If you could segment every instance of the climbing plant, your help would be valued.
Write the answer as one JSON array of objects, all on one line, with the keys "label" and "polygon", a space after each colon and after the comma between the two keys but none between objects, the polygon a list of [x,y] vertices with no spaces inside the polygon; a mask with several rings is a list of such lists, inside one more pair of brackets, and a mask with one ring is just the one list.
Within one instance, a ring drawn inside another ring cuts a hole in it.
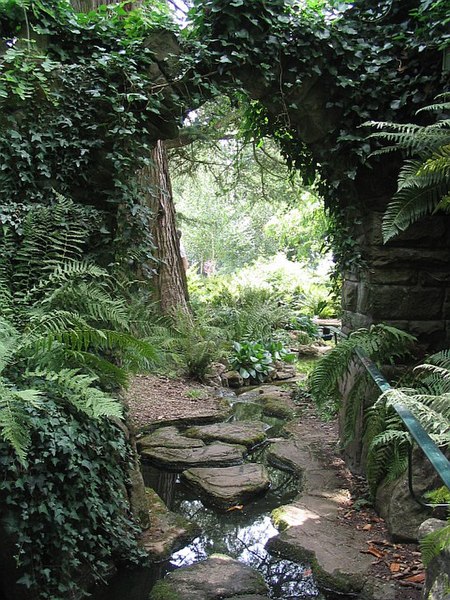
[{"label": "climbing plant", "polygon": [[364,1],[352,3],[285,2],[281,0],[263,4],[255,1],[195,0],[192,15],[197,34],[204,42],[203,63],[198,67],[202,75],[218,73],[222,84],[245,89],[249,95],[248,111],[243,124],[252,136],[261,137],[268,135],[276,139],[290,165],[300,168],[306,179],[313,180],[318,169],[323,175],[325,201],[337,223],[331,238],[342,268],[351,268],[358,262],[348,221],[354,222],[354,215],[348,218],[348,210],[352,206],[357,218],[358,200],[353,183],[363,173],[372,145],[362,124],[369,119],[376,120],[381,114],[390,116],[385,120],[404,121],[445,85],[446,74],[441,73],[442,49],[449,44],[440,22],[439,2],[433,2],[429,12],[430,2],[385,2],[381,4]]},{"label": "climbing plant", "polygon": [[128,13],[122,4],[100,7],[97,11],[86,14],[75,12],[66,0],[30,1],[9,0],[0,4],[0,31],[2,48],[0,56],[0,158],[2,165],[0,176],[1,198],[0,219],[4,220],[11,204],[50,203],[58,192],[82,204],[94,204],[108,214],[103,229],[105,247],[109,250],[108,263],[120,256],[125,263],[148,258],[152,247],[148,232],[148,211],[141,204],[134,173],[149,162],[151,146],[161,132],[176,134],[176,126],[181,116],[181,100],[168,83],[155,84],[154,77],[159,68],[154,52],[146,42],[149,35],[164,28],[168,36],[175,29],[164,2],[154,3]]}]

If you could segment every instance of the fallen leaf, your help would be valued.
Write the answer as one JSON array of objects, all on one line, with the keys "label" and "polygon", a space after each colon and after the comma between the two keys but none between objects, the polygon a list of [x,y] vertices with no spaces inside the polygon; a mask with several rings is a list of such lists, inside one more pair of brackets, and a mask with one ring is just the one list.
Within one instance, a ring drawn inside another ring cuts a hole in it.
[{"label": "fallen leaf", "polygon": [[392,573],[396,573],[400,571],[401,567],[400,563],[392,562],[391,564],[390,562],[389,568],[391,572]]},{"label": "fallen leaf", "polygon": [[378,558],[381,558],[385,556],[385,553],[382,551],[378,549],[373,546],[369,546],[367,550],[365,551],[361,551],[364,553],[368,553]]},{"label": "fallen leaf", "polygon": [[362,528],[364,531],[368,531],[372,529],[373,527],[373,525],[371,524],[367,524]]},{"label": "fallen leaf", "polygon": [[237,505],[233,506],[229,508],[228,508],[226,512],[228,512],[236,510],[241,510],[243,509],[243,505]]},{"label": "fallen leaf", "polygon": [[424,582],[425,578],[425,572],[424,574],[423,572],[418,574],[410,576],[405,578],[404,581],[414,583],[420,583]]}]

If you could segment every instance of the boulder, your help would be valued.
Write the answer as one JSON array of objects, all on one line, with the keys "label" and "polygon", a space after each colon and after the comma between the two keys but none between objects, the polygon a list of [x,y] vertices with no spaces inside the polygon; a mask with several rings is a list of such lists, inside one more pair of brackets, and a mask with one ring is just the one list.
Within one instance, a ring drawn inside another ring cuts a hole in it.
[{"label": "boulder", "polygon": [[238,466],[223,468],[196,468],[187,470],[182,473],[182,479],[197,491],[201,497],[210,503],[221,508],[226,508],[247,502],[256,496],[267,490],[270,486],[270,480],[267,471],[263,465],[251,463]]},{"label": "boulder", "polygon": [[197,448],[167,448],[163,447],[145,448],[141,451],[141,458],[155,466],[159,467],[172,471],[183,471],[192,467],[203,466],[229,466],[243,463],[243,456],[246,449],[242,446],[219,443],[214,443],[210,445]]},{"label": "boulder", "polygon": [[267,427],[263,422],[257,421],[238,422],[234,422],[194,427],[187,429],[185,435],[189,437],[207,441],[220,441],[233,444],[239,444],[248,447],[252,447],[262,442],[266,439],[265,431]]},{"label": "boulder", "polygon": [[193,541],[201,532],[200,527],[196,524],[189,521],[180,515],[169,510],[161,499],[153,489],[146,488],[147,507],[150,524],[148,528],[141,534],[139,540],[141,545],[147,552],[152,562],[160,562],[169,558],[172,553],[182,548]]},{"label": "boulder", "polygon": [[227,598],[246,600],[268,600],[267,587],[262,576],[250,567],[239,562],[227,556],[219,555],[214,555],[206,560],[177,570],[169,574],[162,580],[157,582],[150,595],[149,600],[221,600]]},{"label": "boulder", "polygon": [[222,383],[225,387],[238,388],[242,387],[244,383],[242,376],[236,371],[227,371],[221,375],[221,379]]},{"label": "boulder", "polygon": [[[450,600],[450,549],[445,549],[435,556],[427,566],[426,571],[426,577],[422,597],[425,600]],[[419,526],[418,536],[421,541],[425,536],[438,531],[445,527],[449,527],[448,523],[434,518],[429,518]]]},{"label": "boulder", "polygon": [[[383,517],[394,541],[415,542],[418,538],[418,529],[422,522],[429,516],[429,512],[418,504],[411,496],[408,483],[408,476],[406,473],[394,481],[384,480],[378,488],[376,493],[375,506],[381,517]],[[440,481],[431,464],[415,449],[413,453],[413,483],[416,494],[420,497],[425,491],[439,487]]]}]

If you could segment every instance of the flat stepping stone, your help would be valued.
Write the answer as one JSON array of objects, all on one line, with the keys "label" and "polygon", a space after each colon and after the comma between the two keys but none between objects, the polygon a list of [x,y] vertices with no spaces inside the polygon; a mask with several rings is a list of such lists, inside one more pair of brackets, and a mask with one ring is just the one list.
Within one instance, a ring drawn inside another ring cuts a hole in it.
[{"label": "flat stepping stone", "polygon": [[150,593],[149,600],[210,600],[219,600],[238,597],[242,600],[268,600],[267,587],[261,574],[249,567],[227,556],[219,555],[213,556],[204,561],[196,563],[187,567],[183,567],[167,575],[164,579],[157,582]]},{"label": "flat stepping stone", "polygon": [[239,422],[223,423],[212,425],[193,427],[186,430],[185,435],[192,438],[196,438],[206,441],[219,441],[243,445],[247,447],[252,447],[262,442],[266,439],[266,433],[267,425],[260,421],[252,421],[250,422]]},{"label": "flat stepping stone", "polygon": [[153,433],[140,438],[137,442],[137,446],[139,450],[147,448],[161,447],[174,448],[186,448],[203,447],[204,443],[199,439],[195,439],[189,438],[181,434],[176,427],[170,426],[172,427],[163,427],[157,430]]},{"label": "flat stepping stone", "polygon": [[168,448],[162,447],[146,448],[141,451],[141,458],[157,467],[161,467],[171,471],[183,471],[192,467],[202,466],[205,467],[221,466],[225,467],[243,463],[243,455],[246,450],[244,446],[240,446],[221,443],[214,443],[210,445],[197,448]]},{"label": "flat stepping stone", "polygon": [[173,552],[176,552],[190,543],[199,535],[201,531],[198,525],[171,511],[167,508],[165,504],[154,490],[147,488],[146,493],[150,523],[149,528],[143,531],[139,538],[140,545],[146,550],[152,562],[160,562],[169,558]]},{"label": "flat stepping stone", "polygon": [[247,502],[267,490],[270,486],[270,480],[267,471],[263,465],[257,464],[246,464],[238,466],[221,468],[195,468],[182,472],[182,478],[204,498],[211,503],[221,508],[226,508]]},{"label": "flat stepping stone", "polygon": [[283,470],[292,471],[300,476],[302,476],[306,466],[311,460],[310,455],[305,455],[305,451],[303,447],[295,441],[280,441],[270,446],[267,455],[268,462],[274,466]]},{"label": "flat stepping stone", "polygon": [[262,407],[264,415],[277,417],[283,419],[292,419],[296,415],[298,408],[289,396],[277,396],[273,394],[263,394],[258,397],[257,401]]},{"label": "flat stepping stone", "polygon": [[[337,504],[334,500],[310,496],[288,507],[286,521],[292,525],[280,534],[270,539],[266,545],[269,552],[278,556],[297,562],[305,561],[310,563],[319,589],[325,589],[337,594],[357,594],[363,590],[368,578],[368,574],[373,558],[360,552],[367,547],[366,538],[360,531],[343,527],[335,518]],[[277,514],[283,509],[276,509]]]}]

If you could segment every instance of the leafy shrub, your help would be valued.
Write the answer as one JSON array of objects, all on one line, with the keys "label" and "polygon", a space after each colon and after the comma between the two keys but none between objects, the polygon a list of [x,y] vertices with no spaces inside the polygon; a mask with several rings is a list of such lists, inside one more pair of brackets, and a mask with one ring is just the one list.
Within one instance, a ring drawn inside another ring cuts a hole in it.
[{"label": "leafy shrub", "polygon": [[245,381],[250,381],[263,382],[268,378],[269,374],[274,368],[274,361],[294,362],[296,356],[289,352],[280,341],[273,341],[268,343],[258,342],[233,342],[233,352],[230,358],[230,363],[233,369],[238,371]]},{"label": "leafy shrub", "polygon": [[289,329],[300,331],[307,335],[307,339],[317,339],[319,336],[319,329],[310,316],[304,315],[295,315],[290,321],[289,325]]},{"label": "leafy shrub", "polygon": [[4,224],[4,234],[0,243],[0,382],[2,392],[0,423],[0,435],[11,443],[23,461],[28,441],[26,405],[43,406],[49,381],[56,396],[94,418],[104,415],[120,417],[122,412],[119,402],[103,390],[126,383],[130,370],[146,367],[156,356],[154,348],[129,334],[126,303],[117,294],[106,271],[95,264],[79,259],[89,233],[72,202],[60,197],[57,203],[49,207],[37,206],[30,208],[23,224],[23,234],[18,238],[9,226]]},{"label": "leafy shrub", "polygon": [[245,381],[252,381],[263,382],[267,377],[270,371],[273,370],[273,361],[272,356],[262,343],[258,342],[233,342],[233,353],[230,359],[230,363],[233,369],[239,372],[239,373]]},{"label": "leafy shrub", "polygon": [[160,355],[159,368],[166,372],[180,372],[195,379],[202,380],[205,376],[212,362],[222,356],[224,352],[224,331],[208,323],[208,315],[204,314],[194,317],[179,312],[173,320],[161,319],[158,325],[154,325],[148,339],[152,347],[157,345]]},{"label": "leafy shrub", "polygon": [[0,441],[0,462],[3,475],[0,484],[0,496],[2,500],[2,524],[14,540],[17,551],[17,559],[23,573],[19,583],[30,589],[39,600],[60,600],[71,597],[80,597],[83,592],[75,576],[87,571],[95,581],[103,580],[113,562],[137,563],[142,558],[136,542],[137,530],[130,517],[124,485],[127,480],[127,470],[131,460],[131,451],[121,428],[105,417],[95,421],[52,394],[53,382],[48,382],[45,412],[28,405],[26,411],[30,428],[31,444],[25,461],[21,464],[8,444]]},{"label": "leafy shrub", "polygon": [[410,444],[410,436],[393,407],[394,403],[400,403],[410,410],[435,442],[438,446],[450,447],[450,404],[449,400],[450,386],[450,351],[443,351],[429,357],[426,362],[415,369],[419,375],[414,387],[393,389],[383,394],[369,411],[366,432],[366,439],[369,444],[367,471],[370,486],[373,491],[384,477],[395,479],[406,469]]}]

